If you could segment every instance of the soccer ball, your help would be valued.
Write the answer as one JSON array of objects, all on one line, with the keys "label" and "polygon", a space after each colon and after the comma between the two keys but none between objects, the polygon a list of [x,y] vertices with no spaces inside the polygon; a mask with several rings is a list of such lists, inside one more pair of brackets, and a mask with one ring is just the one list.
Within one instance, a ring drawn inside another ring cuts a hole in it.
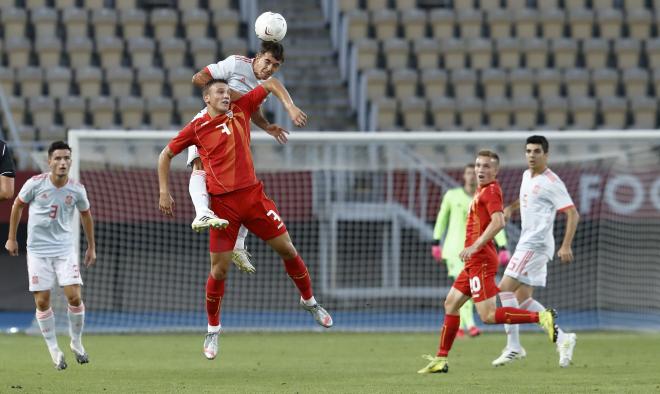
[{"label": "soccer ball", "polygon": [[255,32],[258,38],[264,41],[271,41],[276,42],[280,41],[285,37],[287,30],[287,24],[285,19],[280,14],[267,11],[261,14],[255,21]]}]

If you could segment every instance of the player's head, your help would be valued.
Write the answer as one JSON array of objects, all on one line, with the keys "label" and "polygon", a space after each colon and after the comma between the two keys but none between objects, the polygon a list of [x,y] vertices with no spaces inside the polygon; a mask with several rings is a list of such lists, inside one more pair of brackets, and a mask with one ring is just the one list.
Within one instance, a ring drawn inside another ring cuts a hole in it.
[{"label": "player's head", "polygon": [[548,158],[549,144],[547,140],[544,136],[534,135],[527,138],[525,148],[525,153],[528,165],[528,166],[532,171],[536,172],[546,169]]},{"label": "player's head", "polygon": [[464,168],[463,178],[464,182],[464,186],[468,186],[471,188],[476,188],[477,182],[476,174],[475,169],[475,164],[469,163],[471,164],[467,164]]},{"label": "player's head", "polygon": [[478,152],[475,164],[475,169],[477,177],[477,181],[480,186],[485,185],[495,180],[497,174],[499,169],[499,156],[495,152],[488,150],[482,150]]},{"label": "player's head", "polygon": [[284,61],[284,49],[281,43],[275,42],[263,41],[260,50],[256,55],[253,62],[253,71],[256,77],[261,80],[265,80],[271,77],[276,72],[277,72]]},{"label": "player's head", "polygon": [[67,176],[71,166],[71,148],[65,141],[55,141],[50,146],[48,150],[48,165],[53,175],[60,176]]},{"label": "player's head", "polygon": [[230,101],[230,89],[226,80],[222,79],[213,79],[206,83],[202,89],[202,97],[207,106],[207,108],[212,110],[216,113],[223,113],[229,110]]}]

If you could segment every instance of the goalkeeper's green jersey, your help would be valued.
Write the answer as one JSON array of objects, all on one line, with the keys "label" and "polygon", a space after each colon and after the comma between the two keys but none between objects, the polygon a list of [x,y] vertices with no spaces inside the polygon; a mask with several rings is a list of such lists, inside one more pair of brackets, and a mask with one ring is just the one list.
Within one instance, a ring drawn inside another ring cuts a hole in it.
[{"label": "goalkeeper's green jersey", "polygon": [[[443,244],[442,251],[443,259],[455,259],[464,248],[468,212],[473,196],[467,194],[463,188],[459,187],[447,191],[442,200],[440,209],[438,213],[434,229],[433,237],[435,241],[440,241],[446,232]],[[497,246],[500,247],[506,246],[507,242],[504,229],[496,235],[495,240]]]}]

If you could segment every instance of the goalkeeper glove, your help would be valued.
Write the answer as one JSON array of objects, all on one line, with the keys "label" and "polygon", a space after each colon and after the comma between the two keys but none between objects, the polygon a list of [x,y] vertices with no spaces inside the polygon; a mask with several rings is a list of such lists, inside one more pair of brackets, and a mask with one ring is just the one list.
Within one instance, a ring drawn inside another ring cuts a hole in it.
[{"label": "goalkeeper glove", "polygon": [[505,266],[507,265],[511,257],[510,252],[504,247],[500,249],[498,253],[498,257],[500,265]]},{"label": "goalkeeper glove", "polygon": [[432,248],[432,255],[434,259],[435,260],[439,262],[442,260],[442,249],[440,245],[433,245]]}]

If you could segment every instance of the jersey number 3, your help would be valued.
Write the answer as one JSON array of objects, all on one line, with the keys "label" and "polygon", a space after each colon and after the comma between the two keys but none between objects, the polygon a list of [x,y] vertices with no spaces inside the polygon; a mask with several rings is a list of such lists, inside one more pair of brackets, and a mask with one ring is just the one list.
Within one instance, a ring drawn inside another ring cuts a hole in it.
[{"label": "jersey number 3", "polygon": [[51,205],[50,207],[49,216],[51,219],[55,219],[57,216],[58,209],[58,205]]}]

